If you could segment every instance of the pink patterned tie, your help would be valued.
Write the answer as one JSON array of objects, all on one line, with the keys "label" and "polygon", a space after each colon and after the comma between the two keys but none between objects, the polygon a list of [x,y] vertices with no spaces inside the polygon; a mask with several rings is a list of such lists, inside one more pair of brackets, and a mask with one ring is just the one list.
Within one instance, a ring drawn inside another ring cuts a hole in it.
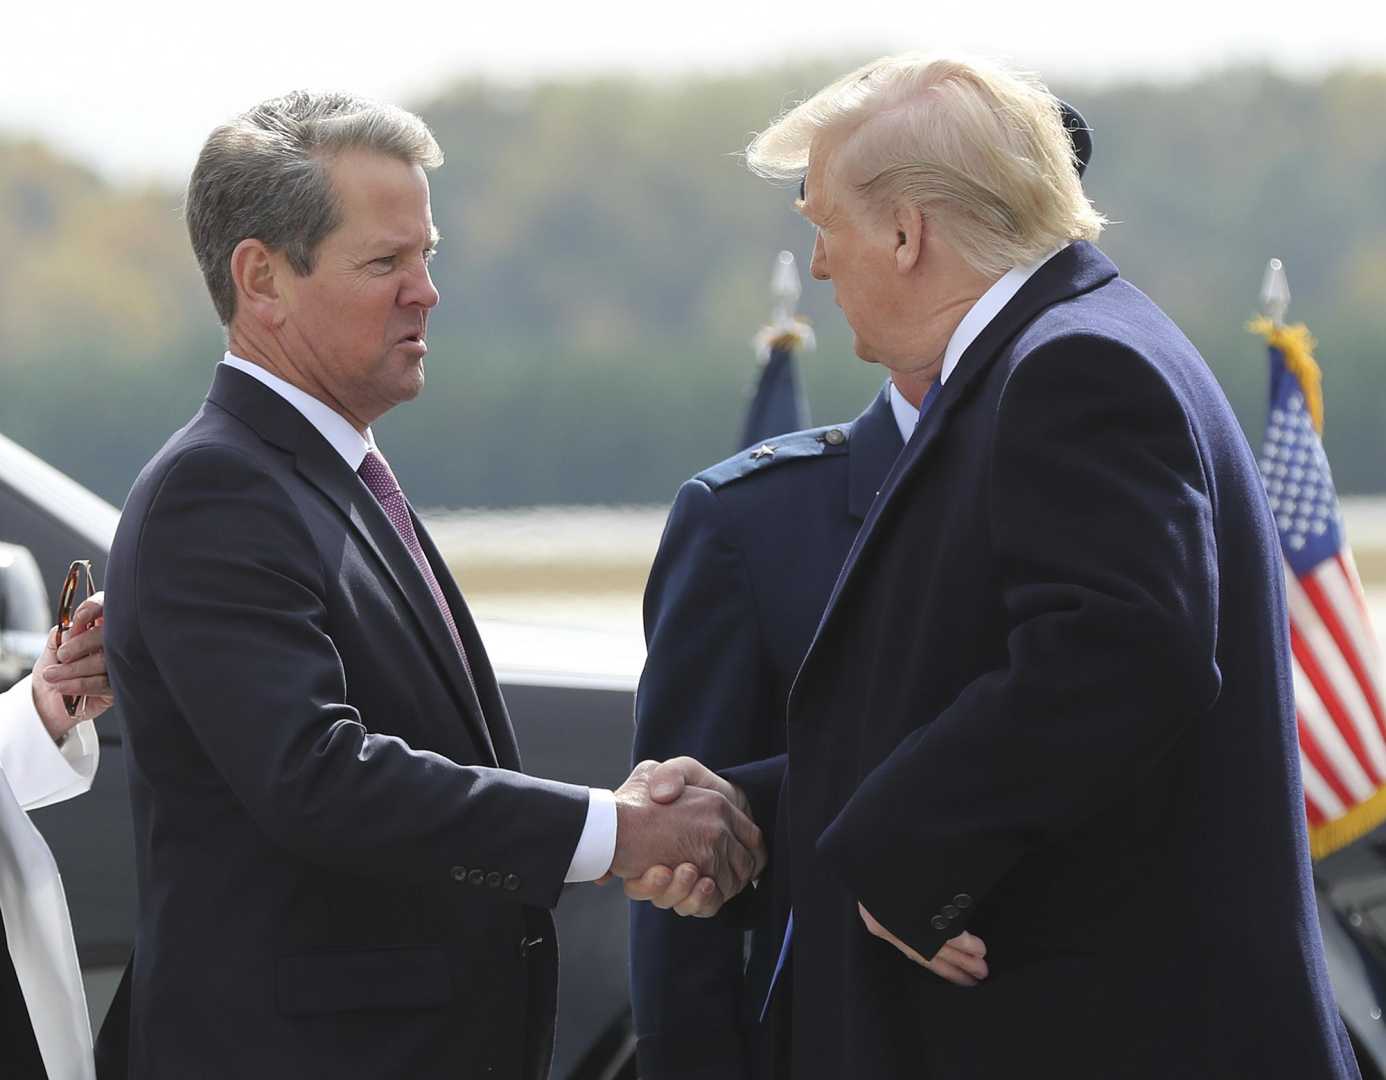
[{"label": "pink patterned tie", "polygon": [[451,634],[469,681],[475,686],[469,662],[453,617],[439,583],[424,554],[412,521],[407,502],[393,473],[383,456],[377,450],[369,450],[359,468],[357,473],[373,495],[400,536],[427,584]]}]

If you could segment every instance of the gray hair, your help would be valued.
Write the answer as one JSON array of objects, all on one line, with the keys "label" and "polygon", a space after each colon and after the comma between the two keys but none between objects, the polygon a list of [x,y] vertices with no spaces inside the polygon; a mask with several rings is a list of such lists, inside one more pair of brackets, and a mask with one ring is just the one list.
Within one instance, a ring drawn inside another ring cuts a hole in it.
[{"label": "gray hair", "polygon": [[265,101],[213,131],[202,148],[186,190],[185,215],[192,245],[220,321],[228,326],[236,311],[236,292],[229,263],[240,241],[251,237],[284,254],[297,274],[311,274],[320,242],[341,223],[340,202],[332,187],[329,166],[340,153],[361,148],[431,170],[442,164],[443,153],[423,120],[405,110],[340,92],[296,91]]},{"label": "gray hair", "polygon": [[982,60],[917,54],[878,59],[845,76],[784,114],[746,149],[749,168],[765,178],[798,180],[808,168],[810,153],[828,153],[825,176],[838,178],[878,213],[903,202],[933,216],[954,247],[973,269],[992,276],[1036,261],[1052,249],[1077,239],[1096,240],[1106,222],[1084,194],[1058,100],[1037,79]]}]

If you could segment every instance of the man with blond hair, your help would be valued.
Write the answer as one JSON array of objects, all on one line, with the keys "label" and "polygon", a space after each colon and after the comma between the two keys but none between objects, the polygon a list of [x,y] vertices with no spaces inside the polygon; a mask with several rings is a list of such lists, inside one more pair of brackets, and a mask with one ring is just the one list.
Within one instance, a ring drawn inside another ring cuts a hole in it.
[{"label": "man with blond hair", "polygon": [[[778,1075],[813,1078],[1341,1078],[1358,1075],[1326,976],[1309,872],[1278,540],[1250,449],[1216,381],[1185,335],[1093,245],[1105,222],[1081,191],[1054,97],[1033,78],[969,60],[906,56],[869,63],[793,109],[751,143],[748,163],[762,177],[802,183],[800,210],[817,231],[811,272],[833,286],[863,360],[935,386],[856,538],[790,696],[785,759],[731,769],[764,829],[781,820],[758,895],[789,897],[775,924],[788,925],[766,1014],[790,1025]],[[628,891],[702,914],[666,876],[628,885]]]}]

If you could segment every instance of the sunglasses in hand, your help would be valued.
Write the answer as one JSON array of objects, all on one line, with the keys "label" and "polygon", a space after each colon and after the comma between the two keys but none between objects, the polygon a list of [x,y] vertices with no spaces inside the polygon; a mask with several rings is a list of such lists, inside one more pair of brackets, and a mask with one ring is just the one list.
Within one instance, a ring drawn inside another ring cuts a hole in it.
[{"label": "sunglasses in hand", "polygon": [[[71,563],[59,595],[56,649],[62,642],[71,629],[73,613],[81,603],[96,592],[91,560],[77,560]],[[69,716],[76,716],[85,703],[85,697],[69,697],[64,694],[63,701]]]}]

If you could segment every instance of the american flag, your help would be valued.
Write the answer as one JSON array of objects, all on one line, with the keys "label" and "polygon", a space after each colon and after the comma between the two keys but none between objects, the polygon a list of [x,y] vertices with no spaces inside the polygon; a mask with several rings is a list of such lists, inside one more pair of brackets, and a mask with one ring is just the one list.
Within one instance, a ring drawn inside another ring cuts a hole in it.
[{"label": "american flag", "polygon": [[1380,652],[1372,630],[1363,590],[1347,540],[1327,457],[1321,443],[1323,417],[1319,370],[1312,356],[1314,342],[1303,325],[1285,327],[1261,319],[1251,327],[1269,340],[1270,411],[1259,464],[1278,528],[1286,571],[1296,707],[1311,851],[1315,859],[1345,846],[1386,820],[1386,717]]}]

